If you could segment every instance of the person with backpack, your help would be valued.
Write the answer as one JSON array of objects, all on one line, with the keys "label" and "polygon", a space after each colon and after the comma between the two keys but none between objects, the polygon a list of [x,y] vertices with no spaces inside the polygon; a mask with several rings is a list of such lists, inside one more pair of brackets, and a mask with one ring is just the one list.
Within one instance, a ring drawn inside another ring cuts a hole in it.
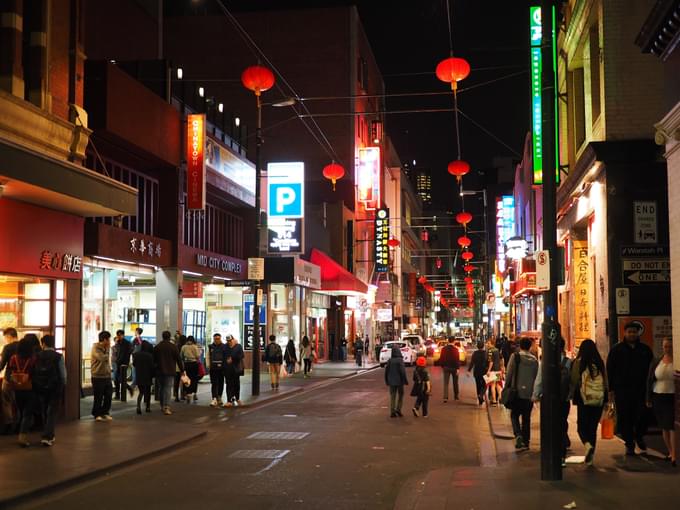
[{"label": "person with backpack", "polygon": [[354,349],[355,359],[357,366],[361,367],[362,365],[363,356],[364,344],[361,337],[357,337],[354,343]]},{"label": "person with backpack", "polygon": [[149,414],[151,411],[150,404],[152,383],[154,371],[153,346],[148,341],[144,340],[141,345],[140,350],[132,354],[133,361],[133,365],[136,371],[138,390],[136,413],[142,415],[141,406],[142,398],[145,404],[145,411]]},{"label": "person with backpack", "polygon": [[[571,399],[571,377],[572,361],[567,355],[565,350],[566,343],[563,337],[560,337],[560,385],[559,389],[561,408],[561,421],[563,433],[562,456],[563,465],[566,458],[567,451],[571,446],[571,444],[568,432],[568,422],[571,406],[570,397]],[[539,364],[538,374],[536,378],[532,400],[539,403],[543,395],[542,366],[543,360]]]},{"label": "person with backpack", "polygon": [[36,353],[34,349],[34,339],[37,340],[37,336],[33,334],[28,334],[19,341],[16,354],[11,357],[8,367],[10,372],[9,380],[13,387],[15,395],[19,425],[19,432],[18,441],[21,446],[26,447],[30,446],[27,434],[33,425],[34,418],[34,414],[36,410],[36,396],[33,390],[32,378],[36,360]]},{"label": "person with backpack", "polygon": [[411,396],[415,396],[416,400],[412,411],[415,417],[419,417],[419,410],[422,404],[422,416],[426,418],[428,417],[429,405],[429,397],[431,394],[431,382],[428,370],[426,369],[427,363],[425,356],[418,356],[416,363],[416,368],[413,377],[413,387],[411,392]]},{"label": "person with backpack", "polygon": [[572,365],[570,383],[570,394],[574,404],[577,408],[577,428],[579,437],[585,448],[585,465],[592,465],[595,451],[598,425],[601,419],[604,406],[607,401],[608,393],[605,365],[593,340],[587,338],[580,345],[578,354]]},{"label": "person with backpack", "polygon": [[210,406],[215,408],[222,406],[222,395],[224,391],[224,384],[225,346],[222,341],[221,333],[215,333],[213,336],[213,341],[208,347],[208,356],[207,361],[211,385],[211,394],[212,398]]},{"label": "person with backpack", "polygon": [[640,341],[640,327],[638,323],[632,321],[625,324],[624,329],[624,340],[612,347],[607,358],[606,369],[610,394],[609,400],[615,403],[617,422],[617,427],[625,442],[625,455],[630,456],[636,455],[635,447],[636,443],[642,454],[647,452],[644,436],[646,432],[646,399],[648,372],[653,359],[653,353],[650,347]]},{"label": "person with backpack", "polygon": [[13,434],[17,432],[18,424],[14,390],[10,382],[10,378],[11,372],[8,366],[10,360],[14,354],[16,354],[19,343],[18,334],[16,328],[6,328],[3,333],[5,344],[0,355],[0,372],[5,371],[0,392],[1,418],[2,416],[3,433],[8,434]]},{"label": "person with backpack", "polygon": [[534,340],[529,337],[522,337],[519,342],[520,351],[511,356],[508,364],[507,379],[508,390],[513,389],[515,393],[515,398],[509,404],[511,411],[511,419],[513,431],[515,438],[515,449],[520,450],[528,450],[530,445],[531,415],[533,404],[532,400],[534,385],[538,371],[538,360],[530,351]]},{"label": "person with backpack", "polygon": [[93,345],[90,355],[91,363],[91,378],[94,397],[93,402],[92,414],[97,422],[111,421],[113,419],[110,414],[112,396],[113,392],[111,372],[111,360],[110,356],[111,336],[110,332],[104,330],[99,333],[98,338],[98,342]]},{"label": "person with backpack", "polygon": [[279,389],[280,372],[283,361],[283,356],[281,348],[277,343],[275,335],[269,335],[269,342],[262,356],[262,361],[268,364],[271,386],[272,389]]},{"label": "person with backpack", "polygon": [[384,378],[385,384],[389,387],[390,401],[390,418],[403,417],[401,410],[403,405],[404,385],[408,384],[403,357],[400,348],[395,345],[392,348],[391,356],[385,366]]},{"label": "person with backpack", "polygon": [[454,395],[454,400],[459,400],[459,385],[458,372],[460,365],[460,353],[454,344],[455,340],[455,336],[449,336],[447,345],[442,348],[438,362],[438,365],[442,367],[443,377],[443,403],[447,403],[449,396],[449,380],[452,379]]},{"label": "person with backpack", "polygon": [[304,366],[304,378],[308,378],[311,371],[312,357],[313,353],[311,344],[308,337],[305,335],[302,339],[300,347],[300,358],[302,359]]},{"label": "person with backpack", "polygon": [[468,374],[472,372],[475,379],[478,402],[480,406],[484,404],[486,389],[486,383],[484,379],[484,376],[488,370],[487,355],[484,342],[480,340],[477,343],[477,350],[472,355],[470,364],[468,370]]},{"label": "person with backpack", "polygon": [[41,340],[42,349],[37,355],[32,377],[32,384],[44,421],[44,425],[41,444],[48,447],[54,446],[55,438],[55,426],[56,418],[66,383],[66,371],[63,355],[55,350],[55,337],[51,335],[44,335]]},{"label": "person with backpack", "polygon": [[286,364],[286,370],[289,375],[293,375],[295,372],[295,366],[297,362],[297,358],[295,346],[293,339],[289,339],[288,343],[287,343],[284,355],[284,360]]}]

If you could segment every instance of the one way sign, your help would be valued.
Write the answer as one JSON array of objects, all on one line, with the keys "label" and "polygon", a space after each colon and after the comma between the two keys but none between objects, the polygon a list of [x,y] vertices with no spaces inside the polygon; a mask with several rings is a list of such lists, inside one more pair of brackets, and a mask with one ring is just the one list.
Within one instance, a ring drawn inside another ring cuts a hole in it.
[{"label": "one way sign", "polygon": [[634,284],[638,285],[643,284],[665,284],[670,282],[670,271],[666,270],[652,271],[633,271],[629,270],[623,272],[625,285],[629,285]]}]

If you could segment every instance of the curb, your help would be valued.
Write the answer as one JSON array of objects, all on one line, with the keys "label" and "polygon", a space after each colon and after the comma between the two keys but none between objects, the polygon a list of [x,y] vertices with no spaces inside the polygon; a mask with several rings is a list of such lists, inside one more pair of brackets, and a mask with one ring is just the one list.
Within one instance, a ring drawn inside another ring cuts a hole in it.
[{"label": "curb", "polygon": [[487,401],[485,404],[489,425],[490,430],[493,437],[497,439],[508,440],[513,440],[515,436],[505,434],[498,432],[494,426],[493,420],[491,414],[491,407]]},{"label": "curb", "polygon": [[120,470],[145,461],[170,451],[176,448],[181,448],[198,439],[206,438],[208,431],[202,431],[193,435],[144,454],[125,459],[108,466],[93,470],[83,474],[47,485],[39,488],[0,500],[0,507],[7,508],[11,505],[15,505],[28,502],[47,495],[51,493],[69,488],[86,481],[89,481],[106,475],[111,472]]}]

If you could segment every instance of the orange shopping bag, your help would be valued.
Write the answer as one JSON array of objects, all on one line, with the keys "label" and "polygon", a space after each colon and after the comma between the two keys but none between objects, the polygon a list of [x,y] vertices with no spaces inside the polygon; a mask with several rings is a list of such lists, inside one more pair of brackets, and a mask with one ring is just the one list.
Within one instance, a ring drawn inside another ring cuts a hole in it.
[{"label": "orange shopping bag", "polygon": [[605,440],[614,438],[615,424],[615,411],[613,406],[607,406],[600,423],[601,425],[601,438]]}]

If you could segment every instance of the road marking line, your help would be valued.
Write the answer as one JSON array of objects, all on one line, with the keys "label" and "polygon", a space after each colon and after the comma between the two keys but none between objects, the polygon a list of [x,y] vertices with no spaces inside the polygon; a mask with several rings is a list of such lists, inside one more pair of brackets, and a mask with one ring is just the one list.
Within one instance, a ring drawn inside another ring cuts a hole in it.
[{"label": "road marking line", "polygon": [[309,432],[268,432],[262,431],[253,433],[246,438],[249,439],[280,439],[299,440],[303,439],[309,435]]}]

